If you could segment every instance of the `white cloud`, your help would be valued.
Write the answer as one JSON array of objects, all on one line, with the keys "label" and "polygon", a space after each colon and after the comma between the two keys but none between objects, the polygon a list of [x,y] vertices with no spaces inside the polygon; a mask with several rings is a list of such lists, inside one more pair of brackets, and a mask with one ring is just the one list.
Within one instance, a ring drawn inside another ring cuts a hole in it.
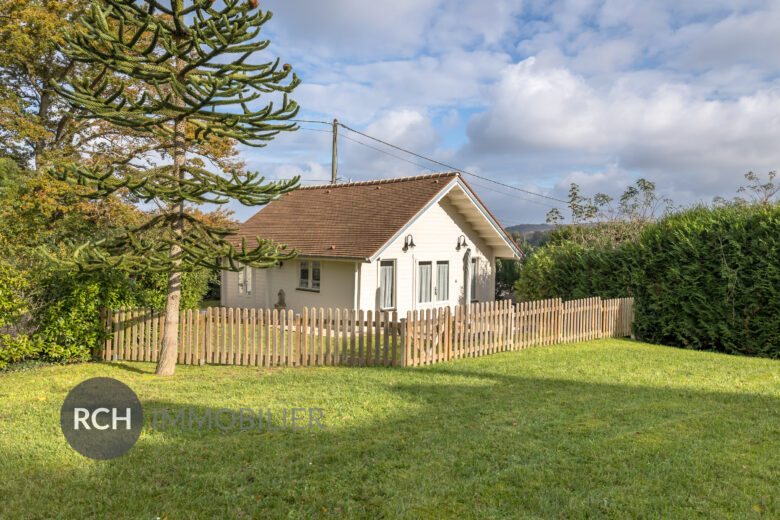
[{"label": "white cloud", "polygon": [[536,66],[534,59],[530,58],[505,69],[501,79],[491,92],[491,108],[471,119],[468,126],[472,150],[479,153],[566,154],[571,162],[590,166],[615,161],[623,168],[648,172],[682,185],[718,188],[731,184],[732,180],[749,169],[763,170],[777,167],[780,155],[777,139],[780,133],[780,87],[769,87],[733,100],[710,99],[684,83],[659,83],[643,95],[617,81],[608,89],[601,90],[591,86],[587,79],[564,68],[543,69]]},{"label": "white cloud", "polygon": [[[341,59],[348,57],[360,57],[375,59],[388,56],[411,55],[424,43],[426,28],[440,0],[395,0],[391,2],[367,2],[363,0],[349,0],[313,1],[267,0],[262,7],[275,13],[270,26],[271,31],[282,34],[282,38],[288,45],[317,56]],[[281,24],[276,23],[281,18]]]},{"label": "white cloud", "polygon": [[773,67],[780,67],[780,55],[777,51],[777,31],[780,26],[780,6],[775,2],[766,9],[745,13],[735,12],[710,27],[703,28],[700,34],[682,54],[679,61],[684,66],[698,70],[711,68],[736,63]]},{"label": "white cloud", "polygon": [[[639,175],[657,181],[660,190],[680,202],[711,199],[714,194],[731,195],[747,170],[764,171],[778,168],[780,154],[780,53],[775,52],[774,34],[780,23],[780,4],[775,0],[720,0],[681,2],[677,0],[497,0],[488,4],[474,0],[399,0],[393,3],[352,0],[314,2],[270,0],[262,5],[276,13],[264,31],[272,40],[270,51],[293,64],[304,80],[293,96],[303,106],[302,117],[337,118],[345,123],[411,149],[523,188],[564,197],[570,182],[579,182],[585,191],[619,192]],[[330,134],[308,130],[280,137],[267,148],[248,152],[250,166],[275,174],[298,172],[329,178]],[[424,169],[342,139],[339,149],[340,173],[358,179],[421,173]],[[517,221],[541,221],[548,207],[476,187],[498,216],[517,215]]]},{"label": "white cloud", "polygon": [[340,64],[341,73],[336,80],[329,74],[321,80],[317,77],[308,83],[304,82],[295,92],[295,99],[309,111],[326,114],[354,124],[366,124],[376,119],[384,111],[408,108],[426,112],[453,106],[461,108],[484,105],[483,92],[484,85],[496,81],[503,67],[510,63],[509,56],[503,53],[483,51],[466,52],[459,51],[436,56],[422,56],[412,59],[379,61],[362,64]]},{"label": "white cloud", "polygon": [[426,149],[434,145],[437,140],[437,135],[429,118],[419,112],[411,110],[389,111],[375,122],[367,126],[365,130],[367,134],[375,136],[396,144],[402,147],[409,147],[418,146]]}]

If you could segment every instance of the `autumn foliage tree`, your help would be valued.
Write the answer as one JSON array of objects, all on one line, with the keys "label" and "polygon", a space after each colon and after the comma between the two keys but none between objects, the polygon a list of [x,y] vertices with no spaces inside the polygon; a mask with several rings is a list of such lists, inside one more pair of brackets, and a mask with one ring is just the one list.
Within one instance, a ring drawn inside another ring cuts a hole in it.
[{"label": "autumn foliage tree", "polygon": [[[75,78],[56,91],[84,116],[149,137],[159,143],[152,152],[157,162],[148,168],[110,168],[74,163],[50,170],[55,177],[90,188],[89,198],[101,199],[123,190],[140,201],[157,204],[158,212],[139,227],[106,230],[106,237],[80,245],[69,259],[70,266],[81,270],[120,269],[135,272],[165,272],[168,278],[165,311],[166,326],[156,374],[169,376],[174,372],[178,346],[177,334],[182,273],[203,267],[236,270],[242,265],[264,268],[295,255],[279,245],[258,237],[255,245],[235,248],[226,239],[235,229],[207,222],[196,207],[204,203],[222,204],[234,199],[245,205],[261,205],[296,187],[298,179],[281,182],[267,182],[256,173],[233,170],[227,174],[207,165],[222,141],[236,141],[249,146],[263,146],[280,132],[297,129],[289,120],[297,114],[298,105],[287,96],[300,82],[288,64],[280,65],[279,59],[257,64],[250,59],[270,43],[257,37],[272,13],[258,9],[256,0],[168,0],[107,0],[93,3],[77,29],[66,37],[63,54],[75,62],[98,67],[96,76]],[[264,94],[279,94],[281,101],[277,109],[272,102],[263,105],[259,101]]]}]

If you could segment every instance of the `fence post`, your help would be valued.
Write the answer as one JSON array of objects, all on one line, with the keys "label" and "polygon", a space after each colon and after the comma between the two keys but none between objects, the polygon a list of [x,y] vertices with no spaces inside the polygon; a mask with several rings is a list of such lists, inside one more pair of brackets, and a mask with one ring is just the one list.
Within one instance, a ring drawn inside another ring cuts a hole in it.
[{"label": "fence post", "polygon": [[[103,333],[107,338],[103,341],[103,347],[102,352],[100,356],[102,359],[107,360],[109,353],[109,347],[110,343],[108,338],[110,338],[109,332],[110,328],[110,313],[111,312],[104,308],[101,311],[101,322],[103,326]],[[93,351],[92,355],[93,359],[97,356],[97,352]]]},{"label": "fence post", "polygon": [[407,366],[407,354],[409,346],[407,330],[407,326],[410,314],[407,310],[407,319],[400,319],[398,325],[399,328],[400,342],[399,356],[397,360],[394,357],[394,365],[396,362],[399,366],[403,367]]}]

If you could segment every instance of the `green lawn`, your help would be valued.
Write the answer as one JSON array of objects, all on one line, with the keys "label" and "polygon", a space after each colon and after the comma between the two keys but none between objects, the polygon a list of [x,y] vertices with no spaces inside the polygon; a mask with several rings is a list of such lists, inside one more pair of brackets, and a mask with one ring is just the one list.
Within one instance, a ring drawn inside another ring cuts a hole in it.
[{"label": "green lawn", "polygon": [[[357,518],[777,518],[780,513],[780,361],[735,357],[647,345],[626,340],[602,340],[574,345],[543,347],[414,369],[356,368],[268,369],[230,366],[178,367],[174,379],[157,380],[149,363],[100,363],[43,368],[0,375],[0,518],[23,518]],[[59,429],[59,409],[67,392],[80,381],[93,376],[110,376],[126,382],[140,396],[149,423],[135,447],[121,458],[103,462],[85,459],[70,449]],[[267,431],[151,430],[151,409],[192,407],[323,408],[323,431]]]}]

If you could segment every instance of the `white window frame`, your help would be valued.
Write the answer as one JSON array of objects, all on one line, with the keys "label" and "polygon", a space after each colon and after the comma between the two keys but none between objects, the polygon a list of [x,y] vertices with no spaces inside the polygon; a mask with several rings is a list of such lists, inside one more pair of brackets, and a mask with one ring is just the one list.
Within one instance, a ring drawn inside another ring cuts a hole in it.
[{"label": "white window frame", "polygon": [[[434,302],[433,296],[433,290],[434,286],[433,279],[434,274],[433,269],[435,262],[429,260],[417,261],[416,271],[417,289],[415,299],[419,305],[427,305]],[[422,300],[422,282],[420,270],[421,266],[425,264],[429,265],[431,270],[428,292],[430,299],[425,301]]]},{"label": "white window frame", "polygon": [[238,292],[241,296],[242,294],[251,295],[252,293],[252,286],[253,278],[252,267],[246,266],[242,266],[238,272]]},{"label": "white window frame", "polygon": [[[320,292],[322,280],[322,264],[320,261],[308,260],[300,260],[298,267],[298,284],[296,288],[298,290],[313,292]],[[315,266],[319,273],[319,280],[316,279],[317,287],[314,287],[315,280],[314,279],[314,274]],[[307,277],[305,281],[302,277],[301,272],[305,265],[306,266],[307,272]],[[303,285],[304,281],[306,285]]]},{"label": "white window frame", "polygon": [[[447,259],[442,261],[436,261],[435,264],[436,267],[435,272],[435,287],[433,296],[435,297],[435,301],[440,302],[444,302],[449,300],[449,288],[450,272],[449,265],[450,263]],[[441,289],[439,285],[439,265],[447,265],[447,278],[445,288],[446,293],[445,297],[441,298]]]},{"label": "white window frame", "polygon": [[[380,310],[392,310],[396,309],[397,293],[397,264],[396,259],[380,259],[378,272],[379,280],[379,306]],[[392,275],[391,298],[390,306],[384,306],[384,290],[382,284],[383,277],[382,276],[382,268],[384,263],[388,263],[392,265]]]}]

